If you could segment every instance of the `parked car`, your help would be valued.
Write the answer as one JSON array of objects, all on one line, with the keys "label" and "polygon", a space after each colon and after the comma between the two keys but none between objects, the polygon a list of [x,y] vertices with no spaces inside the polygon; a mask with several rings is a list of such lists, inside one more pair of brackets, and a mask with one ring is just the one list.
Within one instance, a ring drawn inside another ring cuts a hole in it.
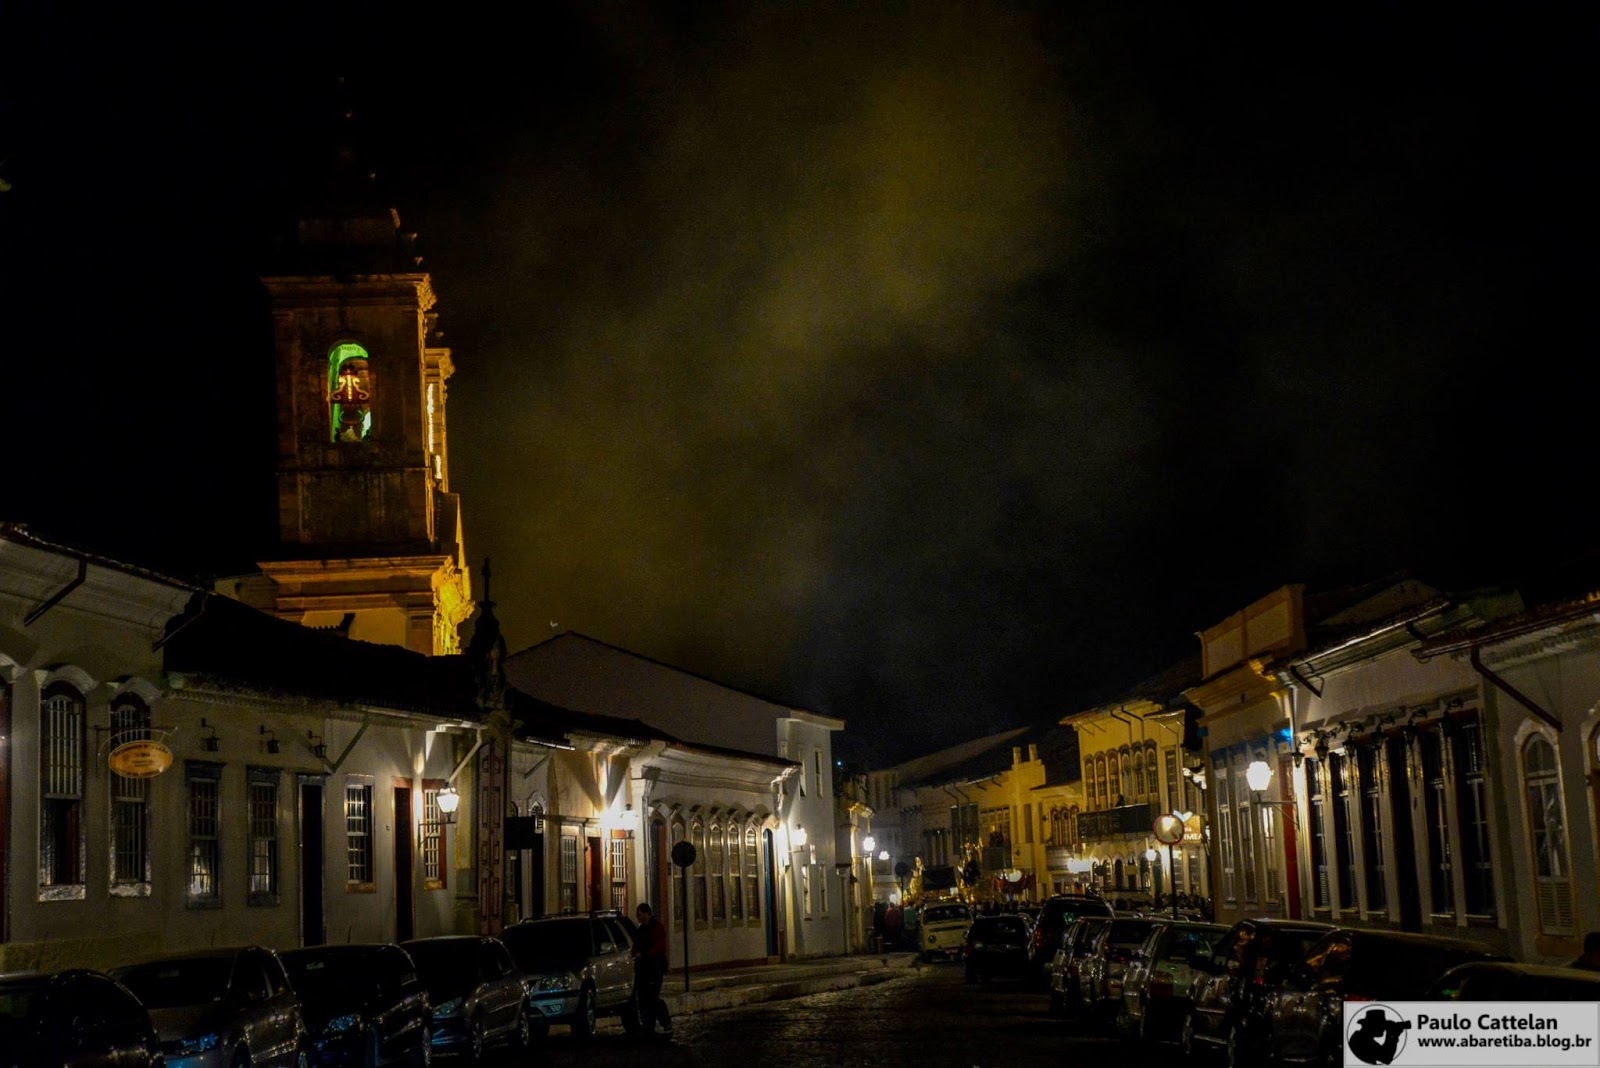
[{"label": "parked car", "polygon": [[1245,1051],[1260,1032],[1268,997],[1312,944],[1334,929],[1331,924],[1290,919],[1249,918],[1238,921],[1218,942],[1210,959],[1201,958],[1193,962],[1199,973],[1190,987],[1190,1006],[1180,1029],[1180,1044],[1185,1055],[1195,1056],[1235,1049]]},{"label": "parked car", "polygon": [[525,981],[502,940],[489,936],[457,935],[429,937],[400,943],[416,964],[432,1008],[432,1051],[437,1055],[462,1055],[474,1064],[481,1062],[489,1045],[506,1042],[522,1050],[532,1045],[532,1025]]},{"label": "parked car", "polygon": [[925,961],[962,955],[966,930],[972,921],[971,911],[965,903],[953,902],[928,906],[924,909],[921,919],[921,954]]},{"label": "parked car", "polygon": [[1504,1001],[1600,1001],[1600,973],[1584,969],[1501,961],[1495,962],[1484,961],[1459,965],[1446,971],[1429,989],[1423,1000]]},{"label": "parked car", "polygon": [[502,936],[529,988],[528,1001],[542,1029],[556,1022],[568,1025],[576,1037],[591,1038],[600,1016],[620,1015],[631,1025],[633,970],[631,954],[636,926],[615,912],[589,915],[565,915],[523,921],[507,927]]},{"label": "parked car", "polygon": [[280,955],[301,1002],[310,1039],[312,1062],[324,1066],[360,1065],[364,1068],[393,1064],[425,1066],[431,1062],[432,1012],[426,989],[408,952],[393,944],[321,945],[286,951]]},{"label": "parked car", "polygon": [[1111,917],[1086,915],[1073,922],[1062,935],[1060,944],[1049,967],[1050,1010],[1058,1015],[1079,1009],[1082,1003],[1081,972],[1083,963],[1092,947],[1093,937],[1098,931],[1099,926],[1110,922]]},{"label": "parked car", "polygon": [[1145,1041],[1154,1041],[1175,1038],[1188,1009],[1190,988],[1197,973],[1195,961],[1210,957],[1216,944],[1230,929],[1224,925],[1205,923],[1161,921],[1136,952],[1123,981],[1123,999],[1117,1022],[1119,1033]]},{"label": "parked car", "polygon": [[1436,981],[1448,970],[1465,963],[1508,959],[1466,939],[1377,930],[1339,928],[1323,936],[1294,967],[1268,1002],[1260,1043],[1242,1052],[1247,1062],[1268,1058],[1272,1064],[1334,1064],[1343,1062],[1344,1004],[1347,999],[1393,1002],[1422,1000]]},{"label": "parked car", "polygon": [[126,987],[100,972],[75,969],[48,974],[0,974],[0,1065],[4,1068],[158,1068],[163,1063],[160,1039],[146,1009]]},{"label": "parked car", "polygon": [[1031,932],[1026,917],[1011,914],[976,917],[968,928],[963,947],[966,982],[973,983],[992,978],[1023,979],[1028,973],[1028,951]]},{"label": "parked car", "polygon": [[1118,916],[1099,927],[1081,969],[1082,1008],[1094,1016],[1113,1016],[1121,1005],[1123,980],[1135,952],[1160,921],[1147,918]]},{"label": "parked car", "polygon": [[1102,898],[1086,895],[1056,895],[1047,899],[1042,905],[1030,947],[1030,964],[1041,981],[1048,981],[1048,970],[1065,930],[1077,919],[1084,916],[1113,916],[1112,906]]},{"label": "parked car", "polygon": [[110,975],[131,991],[147,1009],[160,1038],[167,1068],[228,1068],[244,1063],[255,1068],[277,1065],[304,1068],[308,1060],[308,1042],[301,1004],[276,953],[263,947],[247,946],[176,954],[115,969]]}]

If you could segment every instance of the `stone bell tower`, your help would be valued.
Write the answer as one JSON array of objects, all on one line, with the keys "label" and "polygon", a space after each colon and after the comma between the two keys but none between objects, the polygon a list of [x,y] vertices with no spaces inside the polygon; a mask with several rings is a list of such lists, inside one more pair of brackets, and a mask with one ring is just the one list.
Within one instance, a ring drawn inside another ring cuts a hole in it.
[{"label": "stone bell tower", "polygon": [[340,147],[331,179],[297,210],[275,243],[268,272],[262,277],[270,302],[276,355],[278,540],[273,558],[260,562],[260,574],[228,582],[225,592],[281,617],[371,642],[400,645],[431,656],[459,652],[458,627],[474,610],[463,547],[460,497],[450,491],[446,425],[447,382],[453,371],[450,350],[439,345],[432,282],[394,210],[375,198],[371,175],[361,173],[351,152]]}]

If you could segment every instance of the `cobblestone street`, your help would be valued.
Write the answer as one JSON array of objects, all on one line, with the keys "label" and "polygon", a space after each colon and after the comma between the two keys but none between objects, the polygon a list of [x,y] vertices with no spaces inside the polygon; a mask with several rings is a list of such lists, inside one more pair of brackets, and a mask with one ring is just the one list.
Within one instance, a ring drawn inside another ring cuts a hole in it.
[{"label": "cobblestone street", "polygon": [[1003,984],[965,985],[959,968],[947,965],[919,968],[878,985],[689,1016],[678,1022],[674,1043],[631,1040],[614,1021],[608,1021],[590,1045],[578,1044],[560,1027],[548,1036],[532,1064],[558,1065],[748,1068],[770,1065],[918,1066],[922,1068],[979,1068],[1097,1063],[1126,1068],[1172,1063],[1176,1047],[1139,1048],[1125,1045],[1105,1033],[1086,1035],[1074,1025],[1049,1016],[1045,995]]}]

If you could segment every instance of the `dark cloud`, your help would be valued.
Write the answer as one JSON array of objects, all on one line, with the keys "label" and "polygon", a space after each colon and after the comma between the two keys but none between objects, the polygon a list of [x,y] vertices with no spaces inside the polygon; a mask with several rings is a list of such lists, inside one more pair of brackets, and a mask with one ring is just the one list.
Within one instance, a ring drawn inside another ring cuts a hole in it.
[{"label": "dark cloud", "polygon": [[850,718],[859,751],[881,757],[1062,713],[1193,651],[1193,632],[1283,582],[1350,583],[1402,567],[1480,576],[1587,537],[1567,484],[1586,449],[1589,341],[1576,325],[1591,283],[1594,169],[1584,151],[1593,19],[1580,10],[1435,17],[1387,9],[1231,14],[1179,5],[544,5],[530,27],[498,10],[456,6],[419,23],[367,5],[225,11],[202,23],[155,11],[74,21],[41,4],[18,9],[25,56],[0,73],[0,176],[0,254],[15,390],[51,398],[19,415],[18,437],[44,443],[11,495],[17,518],[128,544],[175,567],[225,569],[247,560],[272,520],[268,336],[248,257],[264,212],[325,156],[331,124],[350,128],[426,252],[460,370],[451,385],[452,479],[465,498],[468,552],[495,558],[495,593],[514,646],[569,627],[768,695]]}]

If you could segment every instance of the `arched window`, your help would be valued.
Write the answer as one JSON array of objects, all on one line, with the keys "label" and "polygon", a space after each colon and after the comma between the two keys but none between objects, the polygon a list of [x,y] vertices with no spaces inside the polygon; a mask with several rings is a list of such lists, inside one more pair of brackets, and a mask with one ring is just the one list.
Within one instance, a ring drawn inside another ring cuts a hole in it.
[{"label": "arched window", "polygon": [[340,444],[367,441],[372,429],[372,404],[373,390],[369,355],[360,345],[346,342],[335,346],[329,355],[328,373],[329,377],[328,391],[331,440]]},{"label": "arched window", "polygon": [[1133,773],[1131,777],[1132,787],[1130,791],[1130,799],[1143,794],[1145,788],[1144,763],[1143,750],[1134,750],[1133,755]]},{"label": "arched window", "polygon": [[697,925],[703,925],[707,922],[708,904],[707,861],[707,844],[704,824],[697,821],[693,824],[692,841],[696,854],[693,866],[694,902],[694,920]]},{"label": "arched window", "polygon": [[741,835],[739,825],[731,820],[727,828],[727,846],[728,868],[731,885],[729,896],[729,918],[731,922],[741,922],[744,915],[743,867],[741,863]]},{"label": "arched window", "polygon": [[[684,913],[685,905],[681,888],[681,879],[672,877],[674,873],[668,868],[667,891],[670,897],[672,906],[671,913],[674,926],[681,928],[685,919]],[[684,822],[675,819],[672,824],[667,849],[669,857],[672,849],[677,843],[686,841]]]},{"label": "arched window", "polygon": [[1068,809],[1067,826],[1068,842],[1075,845],[1079,839],[1079,808],[1076,804]]},{"label": "arched window", "polygon": [[1108,805],[1115,805],[1124,792],[1122,782],[1120,770],[1121,764],[1117,752],[1111,752],[1107,758],[1107,793],[1106,800]]},{"label": "arched window", "polygon": [[713,821],[710,828],[710,868],[711,916],[714,923],[725,923],[727,918],[725,847],[725,841],[721,824]]},{"label": "arched window", "polygon": [[[149,831],[149,778],[128,778],[113,771],[110,775],[111,868],[110,880],[114,893],[148,893],[150,880]],[[126,743],[145,741],[150,738],[150,712],[148,706],[136,696],[126,695],[115,700],[110,710],[110,734],[108,742],[111,751]]]},{"label": "arched window", "polygon": [[1154,742],[1147,742],[1145,746],[1146,794],[1155,796],[1160,794],[1161,789],[1157,748]]},{"label": "arched window", "polygon": [[1085,797],[1088,803],[1093,805],[1095,796],[1095,775],[1093,758],[1086,758],[1084,762],[1082,784]]},{"label": "arched window", "polygon": [[1574,930],[1574,913],[1570,883],[1570,870],[1560,785],[1560,774],[1554,749],[1546,738],[1535,734],[1523,746],[1523,767],[1532,853],[1536,877],[1539,924],[1542,931],[1552,934],[1571,934]]},{"label": "arched window", "polygon": [[42,891],[81,892],[84,882],[83,806],[86,771],[84,698],[75,688],[61,682],[47,687],[41,699],[40,778],[40,844],[39,883]]},{"label": "arched window", "polygon": [[1124,865],[1122,859],[1119,857],[1114,860],[1113,866],[1114,878],[1114,889],[1119,890],[1124,889]]},{"label": "arched window", "polygon": [[748,920],[752,922],[759,920],[761,914],[760,905],[760,887],[758,833],[756,825],[752,823],[745,830],[745,877],[746,911]]}]

